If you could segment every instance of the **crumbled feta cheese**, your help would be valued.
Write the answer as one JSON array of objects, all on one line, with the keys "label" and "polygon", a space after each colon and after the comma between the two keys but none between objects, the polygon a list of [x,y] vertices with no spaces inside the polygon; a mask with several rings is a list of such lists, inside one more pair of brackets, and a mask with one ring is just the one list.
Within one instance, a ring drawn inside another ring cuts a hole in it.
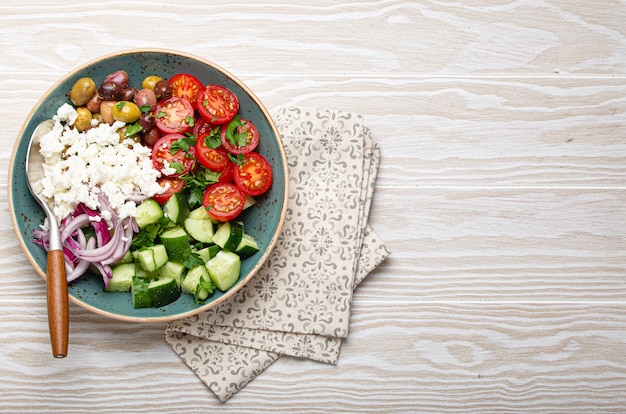
[{"label": "crumbled feta cheese", "polygon": [[170,166],[170,164],[167,160],[163,160],[163,166],[162,173],[167,176],[168,175],[172,175],[177,173],[176,169]]},{"label": "crumbled feta cheese", "polygon": [[65,102],[61,107],[57,109],[57,114],[52,118],[56,121],[65,122],[70,125],[73,125],[76,120],[78,115],[77,112],[73,106]]},{"label": "crumbled feta cheese", "polygon": [[[163,188],[156,181],[161,174],[152,164],[150,149],[131,140],[120,141],[118,130],[126,124],[116,121],[112,126],[105,123],[81,132],[71,127],[77,116],[76,110],[70,104],[63,104],[53,118],[55,122],[52,130],[41,139],[40,151],[44,159],[44,176],[41,182],[43,187],[42,194],[52,202],[54,212],[59,221],[73,213],[79,202],[94,210],[100,210],[99,195],[103,194],[108,200],[112,209],[122,218],[135,215],[136,203],[162,192]],[[102,219],[109,221],[112,213],[108,211],[101,211]]]}]

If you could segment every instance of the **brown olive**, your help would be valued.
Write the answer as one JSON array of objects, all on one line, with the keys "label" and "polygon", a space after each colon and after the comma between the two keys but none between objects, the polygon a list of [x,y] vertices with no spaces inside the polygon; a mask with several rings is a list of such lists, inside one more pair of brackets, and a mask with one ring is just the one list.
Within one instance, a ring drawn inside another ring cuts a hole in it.
[{"label": "brown olive", "polygon": [[94,93],[90,100],[85,105],[92,113],[99,112],[100,108],[100,105],[103,99],[102,98],[98,93]]},{"label": "brown olive", "polygon": [[117,100],[121,98],[122,88],[118,84],[110,82],[103,82],[98,88],[98,92],[104,100]]},{"label": "brown olive", "polygon": [[137,88],[127,87],[122,90],[121,94],[120,99],[126,101],[133,101],[136,93],[137,93]]},{"label": "brown olive", "polygon": [[171,85],[165,80],[160,80],[160,81],[156,83],[154,90],[155,94],[158,99],[167,99],[171,97]]},{"label": "brown olive", "polygon": [[119,70],[106,76],[103,83],[114,83],[118,85],[123,89],[129,86],[129,76],[127,72],[123,70]]},{"label": "brown olive", "polygon": [[139,107],[146,106],[153,107],[156,105],[157,101],[156,95],[152,89],[142,88],[135,94],[134,101]]},{"label": "brown olive", "polygon": [[145,133],[155,125],[156,121],[153,115],[149,112],[142,112],[140,116],[138,121],[139,123],[142,127],[142,131]]},{"label": "brown olive", "polygon": [[117,103],[116,101],[108,100],[103,100],[100,106],[100,113],[103,120],[105,122],[110,125],[115,121],[112,114],[112,109],[115,105]]},{"label": "brown olive", "polygon": [[77,80],[70,90],[69,97],[72,103],[76,106],[80,106],[84,105],[89,101],[96,91],[96,84],[90,77],[84,77]]},{"label": "brown olive", "polygon": [[142,135],[141,143],[147,146],[152,147],[160,137],[160,135],[157,128],[153,127],[147,131]]}]

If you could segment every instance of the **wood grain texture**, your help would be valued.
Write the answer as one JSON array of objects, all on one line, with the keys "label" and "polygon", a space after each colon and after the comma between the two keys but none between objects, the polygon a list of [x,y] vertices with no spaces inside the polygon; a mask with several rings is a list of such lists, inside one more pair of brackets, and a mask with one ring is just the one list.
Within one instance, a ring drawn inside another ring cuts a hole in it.
[{"label": "wood grain texture", "polygon": [[[5,356],[0,375],[4,379],[2,411],[85,412],[96,404],[104,412],[204,412],[215,409],[226,412],[402,412],[418,410],[450,412],[563,411],[609,410],[626,403],[623,391],[626,367],[623,307],[617,304],[569,304],[420,303],[362,300],[358,292],[354,302],[351,333],[343,348],[338,365],[334,366],[286,357],[279,360],[228,403],[222,404],[207,396],[208,391],[162,342],[163,326],[113,323],[77,308],[73,309],[71,359],[60,361],[48,358],[47,332],[44,327],[45,303],[34,300],[28,308],[18,310],[18,304],[3,303],[0,308],[5,316],[0,323],[3,332],[14,332],[4,339]],[[24,324],[34,328],[30,331],[14,328]]]},{"label": "wood grain texture", "polygon": [[164,325],[119,323],[88,312],[72,303],[69,357],[61,361],[50,358],[44,284],[19,249],[9,217],[6,173],[0,182],[0,412],[287,412],[619,412],[626,406],[626,23],[626,4],[622,1],[403,1],[399,0],[290,2],[218,1],[157,2],[151,1],[83,3],[73,0],[58,4],[43,0],[10,1],[0,4],[0,120],[3,124],[0,169],[7,172],[15,138],[34,104],[61,76],[87,61],[121,49],[151,47],[180,49],[210,59],[236,74],[253,89],[270,109],[283,105],[318,106],[361,113],[381,148],[382,156],[370,219],[373,228],[393,254],[356,289],[350,332],[336,367],[287,357],[280,359],[226,404],[221,404],[164,342]]}]

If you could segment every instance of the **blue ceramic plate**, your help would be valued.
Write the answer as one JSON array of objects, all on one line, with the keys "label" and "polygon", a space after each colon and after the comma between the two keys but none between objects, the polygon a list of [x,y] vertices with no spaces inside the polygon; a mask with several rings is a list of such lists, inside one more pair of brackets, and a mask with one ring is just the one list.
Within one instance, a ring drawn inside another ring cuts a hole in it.
[{"label": "blue ceramic plate", "polygon": [[38,273],[45,279],[46,255],[43,249],[32,242],[32,232],[43,222],[45,215],[28,190],[25,174],[25,159],[30,136],[40,122],[55,115],[58,107],[69,101],[67,95],[73,84],[81,77],[91,77],[97,84],[101,83],[106,75],[121,69],[128,71],[132,85],[140,83],[147,75],[158,75],[166,79],[177,73],[184,72],[193,74],[205,84],[212,83],[224,86],[232,90],[240,99],[240,113],[243,118],[250,120],[257,126],[261,139],[257,151],[266,157],[273,167],[274,179],[271,189],[258,199],[254,207],[245,211],[241,217],[247,232],[254,236],[260,246],[260,252],[242,262],[241,276],[235,286],[225,293],[218,291],[203,305],[194,304],[192,295],[182,295],[180,299],[169,305],[158,308],[134,309],[130,293],[104,293],[101,275],[89,272],[69,285],[70,300],[91,311],[116,319],[139,322],[161,322],[189,316],[212,307],[230,296],[252,278],[268,257],[278,237],[285,213],[285,195],[287,191],[287,164],[284,148],[276,127],[267,110],[249,88],[228,72],[207,60],[180,52],[156,49],[127,51],[102,57],[73,71],[58,82],[45,94],[35,106],[24,124],[16,141],[9,169],[9,206],[14,227],[23,250]]}]

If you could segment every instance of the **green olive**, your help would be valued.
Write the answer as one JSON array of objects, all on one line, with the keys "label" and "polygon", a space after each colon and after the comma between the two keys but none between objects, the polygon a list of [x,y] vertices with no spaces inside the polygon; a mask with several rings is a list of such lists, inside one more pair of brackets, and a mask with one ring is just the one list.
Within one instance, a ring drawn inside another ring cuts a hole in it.
[{"label": "green olive", "polygon": [[96,91],[96,84],[91,78],[87,77],[83,77],[78,80],[73,86],[70,91],[69,96],[72,103],[76,106],[82,106],[86,104],[92,97]]},{"label": "green olive", "polygon": [[137,121],[141,115],[141,111],[139,107],[134,103],[129,101],[118,101],[112,108],[112,115],[115,120],[127,123],[131,123]]},{"label": "green olive", "polygon": [[163,78],[160,77],[155,75],[152,75],[148,76],[142,81],[141,86],[143,88],[154,90],[155,85]]},{"label": "green olive", "polygon": [[91,124],[92,117],[92,113],[86,107],[83,106],[76,108],[78,115],[73,125],[79,132],[85,131]]},{"label": "green olive", "polygon": [[92,114],[92,120],[94,120],[99,124],[104,123],[104,120],[101,113],[100,112],[96,112]]}]

